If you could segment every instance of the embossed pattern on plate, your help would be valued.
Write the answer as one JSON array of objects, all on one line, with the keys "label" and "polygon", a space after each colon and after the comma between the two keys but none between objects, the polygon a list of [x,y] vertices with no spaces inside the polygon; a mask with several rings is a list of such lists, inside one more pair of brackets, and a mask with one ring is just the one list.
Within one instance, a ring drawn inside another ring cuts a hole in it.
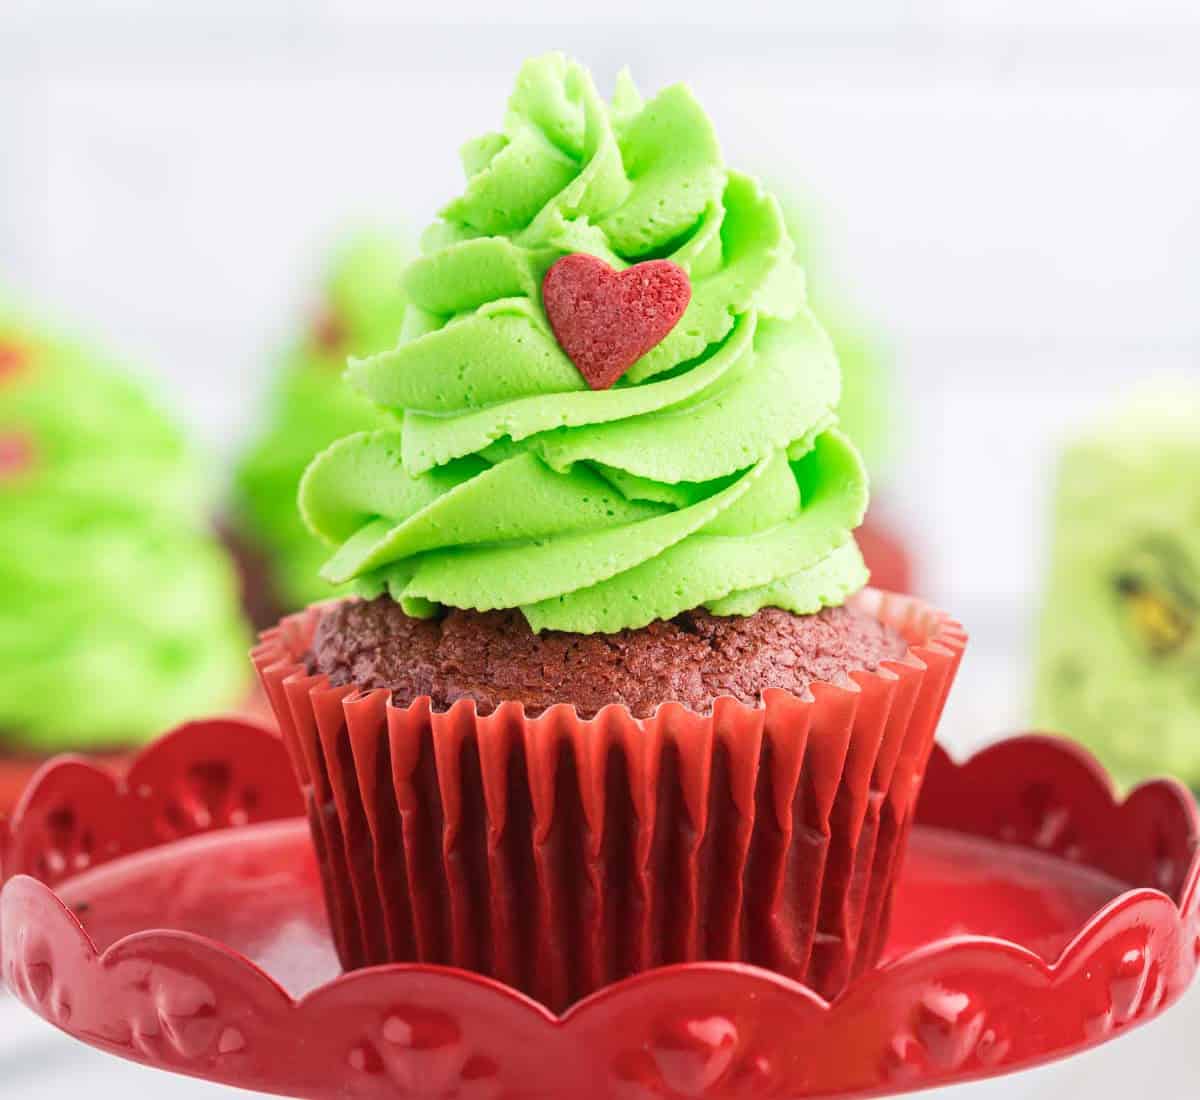
[{"label": "embossed pattern on plate", "polygon": [[4,980],[23,1003],[71,1034],[122,1057],[225,1083],[304,1098],[385,1097],[548,1100],[563,1096],[653,1100],[711,1097],[730,1100],[890,1094],[1005,1072],[1084,1049],[1162,1011],[1192,980],[1200,953],[1196,810],[1188,794],[1169,780],[1147,785],[1120,803],[1100,768],[1073,745],[1040,736],[1005,741],[960,766],[935,753],[896,906],[886,965],[859,978],[833,1005],[794,983],[753,967],[708,962],[652,971],[599,991],[558,1018],[514,991],[475,975],[413,963],[338,976],[306,825],[279,740],[243,722],[193,723],[138,756],[123,779],[73,760],[58,764],[25,798],[3,847],[7,882],[0,897],[0,947]]}]

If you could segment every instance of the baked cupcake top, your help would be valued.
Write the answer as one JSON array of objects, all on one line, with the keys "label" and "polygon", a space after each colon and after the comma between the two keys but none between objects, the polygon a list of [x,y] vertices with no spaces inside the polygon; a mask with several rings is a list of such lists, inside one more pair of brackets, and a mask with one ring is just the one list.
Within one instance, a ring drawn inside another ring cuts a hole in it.
[{"label": "baked cupcake top", "polygon": [[330,260],[319,300],[311,310],[303,331],[284,354],[264,411],[263,427],[239,463],[235,475],[231,516],[236,532],[267,556],[274,596],[289,611],[334,594],[335,589],[317,575],[329,553],[302,523],[295,506],[297,489],[304,469],[316,454],[340,437],[391,422],[391,418],[341,381],[347,355],[366,355],[395,345],[405,305],[401,285],[406,253],[398,241],[383,232],[364,232],[343,240]]},{"label": "baked cupcake top", "polygon": [[703,608],[716,615],[748,615],[766,606],[804,614],[838,604],[865,583],[866,572],[851,535],[867,505],[866,475],[856,450],[835,428],[840,379],[833,347],[805,303],[804,280],[778,203],[752,179],[726,168],[712,126],[688,88],[673,85],[646,102],[623,75],[611,103],[600,99],[586,70],[558,54],[529,61],[519,75],[502,128],[465,146],[466,190],[443,209],[403,279],[409,302],[398,347],[349,364],[351,386],[400,419],[396,426],[341,439],[312,462],[300,488],[301,511],[312,529],[338,548],[321,572],[331,583],[354,581],[364,596],[388,592],[410,616],[434,615],[440,608],[519,609],[533,629],[607,634]]},{"label": "baked cupcake top", "polygon": [[247,633],[239,617],[232,569],[207,528],[210,496],[181,434],[142,386],[92,348],[67,340],[0,307],[0,744],[42,750],[121,745],[144,739],[187,717],[236,704],[247,685],[243,659]]},{"label": "baked cupcake top", "polygon": [[665,700],[678,703],[695,713],[710,713],[717,698],[728,697],[757,706],[768,689],[783,690],[798,698],[809,698],[814,682],[851,686],[852,673],[877,670],[883,661],[902,659],[908,648],[903,638],[871,615],[846,607],[825,608],[816,614],[800,616],[768,607],[750,616],[716,616],[699,608],[636,630],[584,635],[553,631],[534,634],[517,611],[451,611],[435,619],[411,619],[391,599],[343,600],[324,607],[306,659],[310,672],[325,675],[331,684],[388,689],[393,706],[406,707],[425,695],[435,713],[447,710],[461,699],[472,699],[479,714],[489,714],[505,700],[520,700],[528,717],[568,700],[580,717],[592,718],[605,706],[617,704],[639,718],[651,717]]}]

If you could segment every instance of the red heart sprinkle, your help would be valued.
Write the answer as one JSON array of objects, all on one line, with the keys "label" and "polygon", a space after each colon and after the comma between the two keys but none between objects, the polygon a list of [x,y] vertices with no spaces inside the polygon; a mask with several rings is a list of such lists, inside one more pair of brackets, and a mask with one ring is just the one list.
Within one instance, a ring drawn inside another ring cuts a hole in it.
[{"label": "red heart sprinkle", "polygon": [[31,439],[23,433],[16,431],[0,434],[0,480],[12,478],[30,468],[34,461],[34,449]]},{"label": "red heart sprinkle", "polygon": [[25,350],[18,345],[0,342],[0,381],[10,375],[16,374],[19,369],[25,365],[27,358]]},{"label": "red heart sprinkle", "polygon": [[610,388],[637,360],[662,341],[682,317],[692,295],[687,272],[669,260],[647,260],[618,273],[597,257],[577,252],[559,259],[548,271],[543,282],[543,303],[556,338],[593,391]]},{"label": "red heart sprinkle", "polygon": [[343,357],[348,334],[346,327],[340,318],[331,308],[327,308],[318,315],[312,327],[312,341],[318,353],[339,358]]}]

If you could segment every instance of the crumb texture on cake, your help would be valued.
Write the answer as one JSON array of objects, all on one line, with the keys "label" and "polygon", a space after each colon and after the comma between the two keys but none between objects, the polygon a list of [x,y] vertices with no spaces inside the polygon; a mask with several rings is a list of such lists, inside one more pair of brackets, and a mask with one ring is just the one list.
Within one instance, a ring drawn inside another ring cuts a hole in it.
[{"label": "crumb texture on cake", "polygon": [[721,617],[699,609],[639,629],[610,634],[534,633],[518,611],[451,611],[436,619],[411,619],[387,596],[370,601],[348,600],[331,605],[319,619],[308,660],[310,671],[326,674],[333,684],[390,689],[398,706],[427,695],[439,711],[466,697],[486,714],[504,700],[521,701],[532,715],[560,702],[572,703],[582,716],[591,716],[608,703],[624,704],[636,717],[649,717],[662,702],[676,701],[695,711],[707,712],[722,695],[757,705],[765,688],[779,688],[803,697],[815,681],[847,685],[852,671],[877,669],[881,661],[900,658],[908,651],[904,638],[869,615],[842,606],[803,616],[770,607],[745,617]]}]

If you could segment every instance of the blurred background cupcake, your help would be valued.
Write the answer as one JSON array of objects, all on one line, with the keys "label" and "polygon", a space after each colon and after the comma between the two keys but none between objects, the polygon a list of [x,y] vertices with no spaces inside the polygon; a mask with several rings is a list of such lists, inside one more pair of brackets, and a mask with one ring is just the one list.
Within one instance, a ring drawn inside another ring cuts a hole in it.
[{"label": "blurred background cupcake", "polygon": [[871,474],[872,502],[870,511],[856,535],[874,586],[896,592],[911,592],[916,581],[912,557],[900,525],[888,514],[886,473],[897,449],[898,370],[885,333],[849,299],[840,288],[822,228],[826,221],[814,200],[785,194],[781,201],[791,237],[796,245],[798,258],[805,270],[810,304],[834,344],[842,376],[842,392],[838,409],[839,425],[855,443]]},{"label": "blurred background cupcake", "polygon": [[302,331],[283,356],[265,404],[262,427],[236,465],[227,532],[241,567],[245,606],[256,626],[266,625],[285,613],[338,593],[318,577],[327,550],[304,526],[295,507],[300,477],[311,458],[335,440],[353,432],[383,425],[386,417],[341,380],[348,357],[383,351],[398,340],[405,302],[399,286],[406,252],[397,238],[382,232],[361,232],[345,239],[330,257],[319,299],[310,309]]},{"label": "blurred background cupcake", "polygon": [[0,811],[10,802],[31,765],[41,755],[70,750],[116,750],[145,741],[183,719],[238,706],[250,691],[244,656],[249,634],[238,608],[234,570],[209,528],[211,492],[184,435],[145,386],[98,350],[0,306]]},{"label": "blurred background cupcake", "polygon": [[1071,439],[1060,457],[1053,521],[1051,555],[1041,618],[1034,719],[1043,728],[1062,731],[1085,742],[1116,775],[1130,784],[1161,773],[1175,774],[1200,790],[1200,386],[1162,383],[1133,392]]}]

